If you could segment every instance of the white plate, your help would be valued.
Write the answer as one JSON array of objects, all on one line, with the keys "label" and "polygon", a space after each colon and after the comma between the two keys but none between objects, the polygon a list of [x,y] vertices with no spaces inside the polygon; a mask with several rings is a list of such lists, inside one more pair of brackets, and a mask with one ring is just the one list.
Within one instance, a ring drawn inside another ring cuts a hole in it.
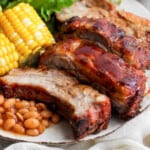
[{"label": "white plate", "polygon": [[[8,141],[14,141],[12,142],[23,141],[32,142],[46,144],[46,145],[63,144],[72,144],[78,142],[74,140],[71,128],[70,127],[65,121],[63,121],[57,125],[52,125],[50,128],[46,129],[44,133],[40,135],[35,137],[25,136],[19,135],[4,131],[5,130],[0,130],[0,138],[4,139]],[[86,141],[105,136],[112,133],[113,132],[122,126],[125,122],[115,118],[111,118],[108,128],[105,130],[104,130],[97,134],[87,136],[86,138],[81,139],[81,141]],[[150,14],[145,8],[135,1],[133,0],[124,0],[124,1],[121,6],[121,9],[125,9],[130,11],[131,12],[138,14],[145,17],[150,18]],[[147,99],[150,99],[150,94],[143,99],[141,110],[142,111],[150,105],[150,101]],[[147,71],[146,73],[149,78],[148,83],[149,88],[150,86],[150,71]],[[135,5],[137,9],[135,9]],[[132,1],[132,5],[131,3]]]},{"label": "white plate", "polygon": [[[59,124],[55,125],[53,125],[47,129],[46,129],[44,133],[38,136],[34,137],[22,135],[15,134],[2,130],[0,130],[0,138],[2,138],[8,141],[14,141],[12,142],[20,141],[24,141],[31,142],[48,145],[67,144],[73,144],[78,142],[74,140],[73,136],[72,131],[68,123],[64,121],[61,121]],[[81,141],[86,141],[102,137],[107,135],[110,134],[118,129],[127,122],[113,117],[112,117],[110,121],[109,125],[107,129],[102,131],[97,134],[90,135],[80,140]],[[149,102],[150,96],[150,94],[147,94],[144,98],[143,102],[141,104],[141,112],[142,114],[147,107],[150,106],[150,100]],[[146,71],[146,76],[148,77],[147,84],[147,89],[150,89],[150,70],[148,71]]]}]

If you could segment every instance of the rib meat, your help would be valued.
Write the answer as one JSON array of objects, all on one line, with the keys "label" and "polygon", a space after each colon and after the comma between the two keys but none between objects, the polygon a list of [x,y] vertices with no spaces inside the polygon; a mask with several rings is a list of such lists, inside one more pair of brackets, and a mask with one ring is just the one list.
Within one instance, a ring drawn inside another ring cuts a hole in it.
[{"label": "rib meat", "polygon": [[108,95],[111,99],[114,109],[119,113],[121,117],[125,118],[129,118],[134,116],[138,113],[139,109],[140,103],[142,99],[145,87],[145,81],[146,81],[144,73],[131,67],[120,58],[116,55],[109,53],[105,52],[104,50],[100,48],[96,45],[87,41],[75,38],[70,38],[63,41],[59,42],[53,46],[49,47],[49,49],[41,56],[39,65],[46,65],[50,68],[59,68],[64,69],[68,72],[72,74],[82,81],[87,82],[95,87],[100,91]]},{"label": "rib meat", "polygon": [[43,101],[49,103],[49,106],[54,106],[61,115],[68,120],[70,124],[73,129],[76,140],[82,138],[89,134],[94,133],[107,128],[108,123],[110,116],[111,111],[109,99],[108,97],[102,94],[92,88],[88,86],[79,84],[77,80],[61,71],[50,69],[52,70],[30,69],[15,69],[7,75],[0,78],[0,87],[3,94],[7,97],[15,97],[23,99],[30,99]]},{"label": "rib meat", "polygon": [[62,33],[68,34],[72,34],[76,36],[81,38],[90,40],[94,42],[96,42],[100,45],[104,45],[108,51],[109,51],[123,58],[128,63],[136,68],[141,69],[150,68],[150,51],[144,46],[136,40],[136,38],[127,35],[124,30],[123,30],[115,25],[104,19],[95,19],[83,18],[75,17],[66,22],[62,27]]},{"label": "rib meat", "polygon": [[88,16],[90,18],[99,18],[101,14],[100,15],[99,9],[102,8],[107,12],[107,11],[111,11],[116,9],[115,8],[111,3],[106,0],[79,0],[81,1],[77,0],[76,0],[72,6],[68,8],[66,8],[61,11],[56,13],[56,17],[59,22],[64,22],[69,19],[75,16],[83,17]]},{"label": "rib meat", "polygon": [[64,22],[69,19],[75,16],[93,18],[103,18],[107,20],[121,28],[129,35],[135,37],[138,41],[144,45],[150,50],[150,20],[137,16],[135,14],[121,10],[118,10],[111,4],[106,0],[81,0],[79,1],[75,1],[73,5],[71,7],[63,9],[62,11],[56,14],[57,20],[59,20],[59,22]]}]

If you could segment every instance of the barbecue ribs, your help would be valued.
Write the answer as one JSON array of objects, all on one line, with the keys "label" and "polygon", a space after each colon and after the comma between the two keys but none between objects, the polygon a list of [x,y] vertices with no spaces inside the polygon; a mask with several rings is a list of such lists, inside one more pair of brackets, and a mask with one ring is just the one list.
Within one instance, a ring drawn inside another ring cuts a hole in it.
[{"label": "barbecue ribs", "polygon": [[95,42],[97,42],[101,47],[101,45],[105,46],[107,51],[111,52],[121,57],[127,62],[134,67],[140,69],[150,68],[150,50],[149,50],[140,43],[138,42],[136,38],[127,35],[124,30],[111,23],[105,19],[94,19],[84,18],[74,17],[66,22],[62,27],[61,32],[67,34],[72,34],[75,36],[85,39]]},{"label": "barbecue ribs", "polygon": [[134,116],[138,113],[139,109],[140,103],[142,99],[145,87],[145,83],[146,79],[144,73],[131,67],[119,57],[116,55],[106,52],[101,48],[94,44],[88,41],[83,40],[76,38],[70,38],[63,41],[59,42],[53,46],[49,47],[49,49],[41,56],[39,65],[46,65],[50,68],[59,68],[63,69],[77,77],[80,81],[88,83],[92,85],[102,92],[106,94],[111,98],[112,104],[115,109],[120,115],[123,118],[130,118]]},{"label": "barbecue ribs", "polygon": [[137,40],[150,50],[150,20],[140,17],[132,13],[121,10],[117,10],[113,5],[106,0],[81,0],[79,1],[77,0],[71,7],[63,9],[62,11],[56,14],[56,16],[59,22],[64,22],[69,19],[76,16],[82,17],[95,18],[103,18],[109,21],[119,27],[123,29],[127,34],[128,35],[135,37]]}]

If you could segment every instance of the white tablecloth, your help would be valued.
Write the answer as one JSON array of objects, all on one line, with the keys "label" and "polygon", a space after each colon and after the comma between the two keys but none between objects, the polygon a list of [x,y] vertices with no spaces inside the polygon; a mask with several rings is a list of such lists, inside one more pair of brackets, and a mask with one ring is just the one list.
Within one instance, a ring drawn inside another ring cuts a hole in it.
[{"label": "white tablecloth", "polygon": [[[69,146],[62,146],[57,148],[55,147],[48,147],[31,143],[21,143],[13,144],[6,148],[6,150],[60,150],[64,149],[69,150],[150,150],[150,107],[149,107],[142,113],[133,119],[128,122],[122,127],[113,133],[105,137],[95,140],[88,142],[84,142]],[[140,11],[137,11],[137,15],[141,15],[144,17],[150,18],[150,13],[149,11],[145,11],[145,8],[137,3],[137,6],[135,2],[134,1],[135,9],[138,9],[140,6]],[[130,5],[126,8],[122,8],[122,9],[126,9],[129,11],[134,11],[132,6],[131,10],[130,7],[134,0],[124,0],[124,4],[125,3],[130,1]],[[146,7],[150,10],[150,0],[140,0]],[[144,9],[146,16],[141,13],[141,11]],[[0,144],[1,145],[3,145],[3,143]]]}]

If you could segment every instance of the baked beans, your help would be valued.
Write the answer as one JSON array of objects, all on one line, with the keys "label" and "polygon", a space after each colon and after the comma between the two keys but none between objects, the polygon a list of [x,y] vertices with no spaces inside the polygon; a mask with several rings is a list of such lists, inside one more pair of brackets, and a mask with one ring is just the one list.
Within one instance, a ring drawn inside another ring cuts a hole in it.
[{"label": "baked beans", "polygon": [[6,99],[3,95],[0,95],[0,127],[5,130],[14,132],[20,134],[25,134],[31,136],[36,136],[44,132],[45,129],[49,127],[51,123],[58,123],[60,119],[61,118],[48,109],[44,103],[37,103],[33,101],[19,100],[21,99],[15,98],[10,98]]}]

